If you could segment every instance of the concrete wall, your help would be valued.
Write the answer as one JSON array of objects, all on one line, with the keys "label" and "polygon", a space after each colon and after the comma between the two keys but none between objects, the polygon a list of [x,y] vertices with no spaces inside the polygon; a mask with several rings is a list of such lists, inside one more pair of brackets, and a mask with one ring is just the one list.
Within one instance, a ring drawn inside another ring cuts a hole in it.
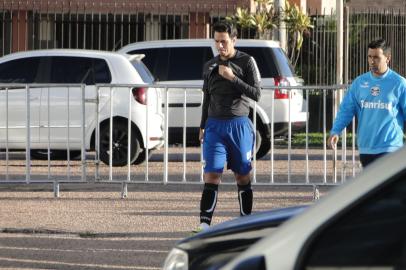
[{"label": "concrete wall", "polygon": [[358,10],[362,10],[375,9],[373,10],[382,9],[401,9],[406,7],[406,1],[402,0],[384,0],[386,1],[378,0],[349,0],[346,5],[350,7],[352,9]]},{"label": "concrete wall", "polygon": [[307,11],[308,9],[310,15],[321,14],[329,15],[335,12],[336,7],[336,3],[335,1],[327,0],[307,0]]}]

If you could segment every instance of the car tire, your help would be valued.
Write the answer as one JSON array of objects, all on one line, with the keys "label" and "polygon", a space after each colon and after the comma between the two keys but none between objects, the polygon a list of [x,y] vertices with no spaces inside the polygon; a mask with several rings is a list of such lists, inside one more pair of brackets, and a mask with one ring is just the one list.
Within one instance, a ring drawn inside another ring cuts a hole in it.
[{"label": "car tire", "polygon": [[[32,159],[41,160],[48,160],[48,150],[46,149],[35,149],[30,151],[30,155]],[[68,156],[66,150],[50,150],[50,160],[67,160]],[[78,150],[71,150],[70,153],[70,160],[76,159],[76,158],[80,157],[82,151]]]},{"label": "car tire", "polygon": [[270,140],[266,137],[265,132],[261,129],[257,129],[256,132],[256,159],[260,159],[264,157],[269,151],[271,147],[271,145]]},{"label": "car tire", "polygon": [[[128,126],[127,122],[113,122],[113,128],[112,132],[113,136],[112,141],[113,147],[113,151],[112,166],[124,166],[128,164],[127,156],[128,152]],[[109,123],[103,125],[100,129],[100,151],[99,155],[102,162],[109,165],[109,154],[110,132],[110,127]],[[140,152],[140,143],[136,133],[133,129],[131,135],[131,150],[130,165],[137,159]]]},{"label": "car tire", "polygon": [[[132,164],[134,165],[138,165],[143,164],[146,160],[146,150],[144,149],[142,150],[141,151],[136,159]],[[148,161],[152,155],[152,151],[150,149],[148,152]]]}]

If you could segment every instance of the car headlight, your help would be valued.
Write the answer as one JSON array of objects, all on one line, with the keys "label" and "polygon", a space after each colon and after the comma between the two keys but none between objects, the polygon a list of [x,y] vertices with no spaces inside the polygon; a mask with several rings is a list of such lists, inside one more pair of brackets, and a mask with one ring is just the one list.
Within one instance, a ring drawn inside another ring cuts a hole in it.
[{"label": "car headlight", "polygon": [[165,260],[163,270],[188,270],[188,254],[182,250],[175,248],[173,248],[168,255]]}]

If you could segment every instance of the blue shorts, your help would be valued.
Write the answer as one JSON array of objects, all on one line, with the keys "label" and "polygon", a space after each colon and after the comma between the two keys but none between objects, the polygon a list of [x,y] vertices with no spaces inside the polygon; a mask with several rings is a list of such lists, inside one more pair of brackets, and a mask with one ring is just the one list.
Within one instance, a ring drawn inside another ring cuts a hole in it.
[{"label": "blue shorts", "polygon": [[206,173],[210,172],[221,173],[223,172],[225,162],[227,162],[227,168],[241,175],[248,175],[252,168],[251,164],[254,147],[254,137],[255,135],[252,123],[248,117],[237,117],[230,119],[224,119],[208,118],[205,127],[203,145],[203,156],[204,172]]}]

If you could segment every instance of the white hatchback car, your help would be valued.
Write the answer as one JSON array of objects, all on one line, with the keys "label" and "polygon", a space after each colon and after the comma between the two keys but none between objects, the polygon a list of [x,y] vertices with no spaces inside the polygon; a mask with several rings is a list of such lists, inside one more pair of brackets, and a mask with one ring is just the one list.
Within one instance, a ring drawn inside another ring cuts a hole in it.
[{"label": "white hatchback car", "polygon": [[[159,83],[167,84],[202,87],[203,64],[218,54],[212,39],[180,39],[178,40],[164,40],[139,42],[127,45],[117,52],[129,54],[143,54],[147,56],[142,60],[147,66]],[[272,92],[266,87],[281,86],[297,86],[302,83],[295,75],[287,57],[280,47],[278,42],[266,40],[251,40],[237,39],[236,48],[247,53],[255,58],[262,77],[262,95],[257,107],[257,158],[266,155],[270,148],[272,107],[271,96]],[[183,120],[184,89],[176,87],[169,90],[169,143],[182,143]],[[198,88],[186,88],[187,119],[186,124],[187,144],[198,144],[198,129],[200,122],[202,99],[202,91]],[[289,97],[288,90],[277,89],[275,93],[274,106],[274,135],[286,135],[288,131],[289,117]],[[292,131],[304,127],[307,115],[302,90],[291,90],[290,107],[290,118]]]},{"label": "white hatchback car", "polygon": [[296,269],[321,270],[373,270],[389,270],[406,269],[406,147],[394,153],[386,156],[372,164],[357,178],[348,182],[327,195],[318,202],[298,216],[288,221],[267,237],[254,245],[225,266],[219,269],[224,270],[240,270],[244,269],[257,270],[292,270]]},{"label": "white hatchback car", "polygon": [[[140,60],[142,56],[136,55],[127,57],[121,54],[109,52],[69,49],[58,49],[54,50],[40,50],[15,53],[0,58],[0,122],[0,148],[13,150],[26,149],[27,139],[29,135],[31,152],[34,157],[47,158],[49,146],[51,158],[66,158],[68,151],[72,158],[80,153],[83,136],[86,150],[94,149],[96,144],[95,136],[97,124],[100,123],[100,159],[108,165],[110,158],[110,108],[113,108],[112,149],[112,166],[121,166],[127,164],[128,146],[128,122],[131,118],[131,150],[130,163],[141,163],[145,158],[145,148],[150,150],[163,146],[163,117],[161,105],[161,92],[154,88],[148,88],[147,84],[153,84],[153,76]],[[67,87],[63,84],[79,84],[84,82],[85,137],[82,132],[82,92],[80,87]],[[126,84],[126,86],[103,87],[97,92],[96,84]],[[35,86],[35,84],[54,84],[46,87]],[[30,128],[27,132],[27,115],[29,115]],[[99,113],[97,113],[97,97],[99,101]],[[29,84],[28,92],[23,85]],[[21,84],[17,88],[13,84]],[[131,115],[129,112],[131,104]]]}]

